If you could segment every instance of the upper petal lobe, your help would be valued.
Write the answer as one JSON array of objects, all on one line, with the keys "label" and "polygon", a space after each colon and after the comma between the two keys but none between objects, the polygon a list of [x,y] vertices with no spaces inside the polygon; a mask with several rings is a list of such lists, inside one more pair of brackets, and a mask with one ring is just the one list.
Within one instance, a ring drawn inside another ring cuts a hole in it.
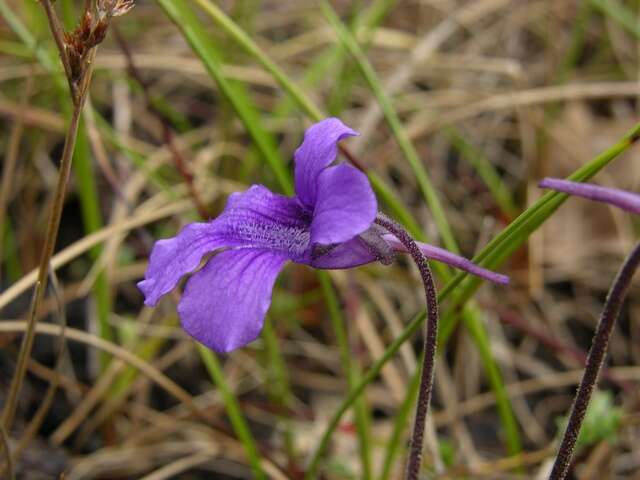
[{"label": "upper petal lobe", "polygon": [[206,346],[218,352],[227,352],[243,346],[257,338],[262,328],[265,315],[270,305],[273,286],[280,270],[288,258],[284,254],[252,249],[237,249],[222,252],[209,260],[205,267],[190,278],[178,308],[179,315],[184,329],[193,337]]},{"label": "upper petal lobe", "polygon": [[317,243],[325,245],[344,242],[349,240],[368,229],[374,221],[377,211],[377,201],[368,179],[365,174],[347,164],[342,164],[327,168],[319,175],[318,180],[317,198],[311,226],[311,244]]},{"label": "upper petal lobe", "polygon": [[337,143],[345,137],[359,134],[345,125],[338,118],[328,118],[311,126],[305,133],[303,142],[294,154],[295,162],[295,187],[297,196],[307,208],[312,209],[315,204],[317,192],[316,180],[322,170],[335,160],[337,153]]}]

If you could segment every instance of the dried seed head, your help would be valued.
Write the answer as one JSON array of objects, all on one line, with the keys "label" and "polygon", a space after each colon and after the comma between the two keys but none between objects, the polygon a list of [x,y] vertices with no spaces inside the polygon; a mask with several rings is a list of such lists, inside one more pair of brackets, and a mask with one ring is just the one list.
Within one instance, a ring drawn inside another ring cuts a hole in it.
[{"label": "dried seed head", "polygon": [[82,18],[81,22],[76,29],[74,33],[77,37],[79,41],[83,42],[87,42],[90,38],[93,24],[93,19],[92,15],[90,11],[86,11]]},{"label": "dried seed head", "polygon": [[64,33],[64,41],[71,72],[72,80],[76,81],[81,77],[83,69],[84,58],[88,50],[96,45],[92,42],[93,32],[93,18],[90,12],[86,12],[79,24],[73,31]]},{"label": "dried seed head", "polygon": [[103,41],[107,32],[111,18],[123,15],[129,11],[134,7],[134,0],[97,0],[97,18],[94,17],[89,10],[86,11],[80,23],[73,31],[64,33],[64,41],[71,72],[72,81],[76,81],[81,78],[85,68],[86,56],[90,49],[95,47]]},{"label": "dried seed head", "polygon": [[98,13],[100,17],[104,17],[108,18],[120,16],[125,14],[133,8],[135,4],[134,0],[98,0],[97,7]]},{"label": "dried seed head", "polygon": [[93,30],[91,35],[90,42],[92,46],[96,46],[102,42],[106,36],[107,30],[108,30],[109,22],[107,18],[100,18],[97,22]]}]

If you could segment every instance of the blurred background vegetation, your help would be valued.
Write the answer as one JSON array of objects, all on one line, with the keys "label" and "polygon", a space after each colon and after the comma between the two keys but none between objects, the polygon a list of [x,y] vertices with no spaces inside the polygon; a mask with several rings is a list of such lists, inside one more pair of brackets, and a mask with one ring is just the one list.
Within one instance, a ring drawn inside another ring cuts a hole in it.
[{"label": "blurred background vegetation", "polygon": [[[382,209],[404,223],[414,236],[472,257],[480,252],[483,264],[512,276],[510,287],[483,285],[434,264],[443,294],[441,344],[425,467],[436,478],[544,478],[608,287],[622,259],[638,236],[638,221],[609,207],[572,199],[555,211],[565,198],[551,193],[542,199],[536,185],[543,175],[592,177],[600,184],[637,191],[640,183],[639,151],[624,136],[639,121],[639,0],[374,0],[368,1],[138,0],[135,10],[117,20],[97,53],[91,93],[83,118],[53,265],[55,272],[20,401],[17,426],[3,438],[22,453],[11,466],[19,478],[113,479],[280,478],[400,478],[414,404],[423,297],[415,268],[401,259],[394,267],[372,266],[324,275],[290,264],[278,281],[264,333],[257,342],[224,358],[199,349],[178,327],[175,306],[178,294],[154,309],[145,309],[135,284],[142,276],[153,241],[174,235],[184,223],[217,216],[228,194],[258,182],[283,193],[291,193],[292,155],[308,125],[331,114],[363,134],[345,143],[351,157],[371,175]],[[57,54],[40,4],[34,0],[0,0],[0,155],[3,173],[0,194],[0,403],[9,384],[31,296],[71,103]],[[610,364],[588,420],[572,474],[577,478],[632,478],[639,469],[640,302],[634,286],[611,344]],[[68,30],[76,26],[83,1],[58,0],[55,5]],[[345,404],[348,391],[365,386],[355,402]],[[346,410],[333,431],[327,429],[339,408]]]}]

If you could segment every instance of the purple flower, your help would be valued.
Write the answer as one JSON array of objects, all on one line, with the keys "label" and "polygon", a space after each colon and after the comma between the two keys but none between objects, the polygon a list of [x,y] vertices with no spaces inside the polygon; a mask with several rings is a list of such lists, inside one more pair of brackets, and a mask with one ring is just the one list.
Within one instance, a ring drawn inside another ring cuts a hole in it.
[{"label": "purple flower", "polygon": [[545,178],[538,184],[542,188],[547,188],[572,195],[578,196],[593,200],[611,204],[625,210],[636,214],[640,214],[640,195],[633,193],[617,189],[604,187],[590,184],[552,178]]},{"label": "purple flower", "polygon": [[[335,118],[329,118],[314,125],[306,131],[302,145],[295,151],[295,197],[288,197],[273,193],[263,186],[255,184],[245,192],[231,194],[223,212],[215,219],[207,223],[193,223],[184,227],[176,237],[158,241],[154,246],[144,280],[137,284],[145,296],[145,305],[155,306],[160,298],[172,290],[183,276],[196,271],[187,282],[178,310],[184,329],[198,341],[217,352],[228,352],[252,342],[261,331],[277,275],[287,261],[324,269],[344,269],[376,261],[390,263],[395,251],[401,252],[405,250],[397,239],[373,223],[377,213],[377,201],[367,178],[362,172],[347,164],[331,165],[337,155],[337,143],[344,138],[358,134]],[[426,257],[435,259],[498,283],[508,283],[507,277],[482,269],[466,259],[429,245],[419,244]],[[202,268],[198,270],[204,256],[213,252],[219,252],[207,260]]]}]

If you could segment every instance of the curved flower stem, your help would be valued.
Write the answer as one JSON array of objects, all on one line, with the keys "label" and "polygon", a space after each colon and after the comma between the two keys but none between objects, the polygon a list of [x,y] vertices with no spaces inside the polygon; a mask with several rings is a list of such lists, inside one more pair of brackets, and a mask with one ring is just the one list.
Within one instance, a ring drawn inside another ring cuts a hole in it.
[{"label": "curved flower stem", "polygon": [[555,461],[549,479],[553,480],[563,480],[567,475],[574,450],[581,427],[591,396],[604,361],[612,331],[631,283],[632,278],[640,263],[640,243],[639,241],[624,262],[609,291],[586,362],[584,373],[576,394],[566,429]]},{"label": "curved flower stem", "polygon": [[427,307],[427,322],[423,348],[424,353],[421,377],[414,425],[410,447],[410,452],[405,474],[406,480],[417,480],[421,464],[425,425],[432,392],[435,363],[435,357],[437,345],[438,311],[437,295],[431,270],[425,257],[414,241],[404,229],[392,220],[382,214],[378,214],[374,222],[381,226],[394,235],[404,246],[412,257],[418,268],[424,285]]}]

